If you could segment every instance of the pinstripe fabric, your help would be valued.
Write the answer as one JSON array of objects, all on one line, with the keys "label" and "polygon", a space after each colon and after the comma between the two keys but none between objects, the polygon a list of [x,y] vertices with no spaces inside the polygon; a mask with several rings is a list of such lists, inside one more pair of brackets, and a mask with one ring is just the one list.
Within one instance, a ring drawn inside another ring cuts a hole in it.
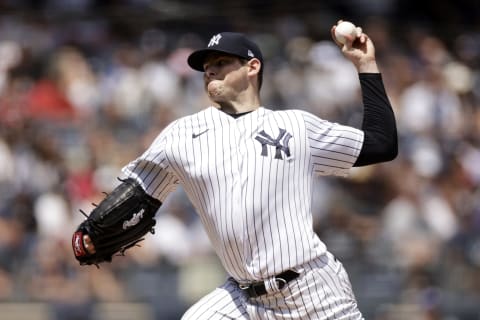
[{"label": "pinstripe fabric", "polygon": [[279,292],[252,299],[247,298],[241,290],[230,279],[223,286],[218,288],[195,304],[187,312],[181,320],[243,319],[260,320],[282,319],[315,320],[359,320],[363,318],[357,306],[347,274],[342,264],[328,252],[323,255],[311,261],[301,268],[302,270],[300,277],[290,282],[284,289]]},{"label": "pinstripe fabric", "polygon": [[137,179],[148,193],[163,202],[169,193],[181,184],[197,211],[214,248],[227,272],[239,282],[250,282],[268,278],[285,270],[311,261],[326,252],[326,247],[313,231],[311,209],[312,184],[314,175],[345,175],[356,160],[363,142],[363,131],[332,123],[300,110],[274,111],[261,107],[250,113],[236,119],[211,106],[196,114],[179,119],[164,129],[145,153],[123,169],[126,174]]},{"label": "pinstripe fabric", "polygon": [[178,185],[182,186],[196,209],[214,248],[227,272],[238,282],[264,281],[288,269],[296,268],[303,273],[280,292],[276,291],[258,299],[248,299],[233,281],[228,281],[198,302],[185,314],[184,319],[361,319],[345,270],[328,252],[324,244],[313,231],[311,208],[313,179],[315,175],[346,175],[358,156],[363,142],[363,131],[332,123],[300,110],[272,111],[262,107],[236,119],[211,106],[196,114],[177,120],[164,129],[146,152],[123,168],[125,174],[138,180],[149,194],[163,201]]},{"label": "pinstripe fabric", "polygon": [[268,319],[337,320],[341,319],[346,320],[358,320],[363,319],[356,302],[348,276],[342,264],[337,260],[328,251],[325,254],[307,263],[304,268],[300,277],[290,283],[281,291],[275,294],[259,297],[248,303],[246,309],[250,316],[250,319]]},{"label": "pinstripe fabric", "polygon": [[180,320],[221,320],[231,319],[246,320],[250,318],[246,310],[247,298],[244,294],[232,280],[227,280],[225,284],[204,297],[190,308]]}]

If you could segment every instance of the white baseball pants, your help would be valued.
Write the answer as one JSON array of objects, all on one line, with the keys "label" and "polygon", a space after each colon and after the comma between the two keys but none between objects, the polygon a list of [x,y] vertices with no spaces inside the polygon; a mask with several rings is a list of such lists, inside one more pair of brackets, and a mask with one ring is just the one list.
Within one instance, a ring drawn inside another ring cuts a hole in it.
[{"label": "white baseball pants", "polygon": [[280,291],[254,298],[250,298],[240,289],[233,279],[228,279],[225,284],[217,288],[193,305],[183,316],[181,320],[213,320],[228,319],[261,320],[265,319],[332,320],[358,320],[363,319],[356,302],[348,276],[341,262],[334,258],[332,254],[327,253],[303,266],[299,277],[291,281]]}]

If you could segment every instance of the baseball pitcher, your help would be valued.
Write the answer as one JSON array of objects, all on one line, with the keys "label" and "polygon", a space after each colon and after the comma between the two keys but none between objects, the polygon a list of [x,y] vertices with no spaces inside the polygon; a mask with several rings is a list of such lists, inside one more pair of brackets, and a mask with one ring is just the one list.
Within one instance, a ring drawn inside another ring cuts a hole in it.
[{"label": "baseball pitcher", "polygon": [[214,35],[205,47],[188,56],[188,65],[203,73],[206,93],[215,105],[170,123],[158,136],[146,151],[123,168],[126,178],[93,211],[74,233],[72,243],[75,256],[81,264],[97,264],[111,260],[113,254],[122,253],[154,228],[156,211],[178,184],[182,186],[196,209],[214,249],[229,276],[224,283],[192,306],[183,316],[184,320],[249,319],[363,319],[356,302],[348,276],[342,264],[312,230],[312,183],[316,175],[346,175],[352,166],[363,166],[391,160],[397,156],[397,134],[394,114],[386,94],[376,61],[374,46],[368,35],[362,32],[342,43],[334,39],[336,24],[331,30],[334,40],[347,59],[353,63],[358,71],[364,106],[364,116],[361,129],[330,122],[310,113],[296,109],[274,111],[262,105],[259,94],[263,79],[264,59],[258,46],[243,34],[224,32]]}]

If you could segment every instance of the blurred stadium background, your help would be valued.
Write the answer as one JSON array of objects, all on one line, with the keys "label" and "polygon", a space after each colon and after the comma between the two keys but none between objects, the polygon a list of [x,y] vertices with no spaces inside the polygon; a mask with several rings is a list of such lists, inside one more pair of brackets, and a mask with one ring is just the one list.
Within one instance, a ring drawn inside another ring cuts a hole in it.
[{"label": "blurred stadium background", "polygon": [[120,168],[143,151],[163,127],[175,118],[200,110],[208,103],[202,88],[201,74],[188,70],[186,56],[220,30],[246,32],[259,42],[267,58],[263,98],[265,105],[277,108],[299,107],[330,120],[360,126],[362,111],[356,72],[332,44],[328,30],[340,17],[360,25],[374,40],[383,77],[398,119],[401,155],[391,163],[354,170],[349,179],[323,178],[316,181],[315,204],[315,228],[320,236],[347,267],[364,317],[376,320],[479,320],[480,312],[480,1],[467,0],[403,1],[398,0],[256,1],[189,0],[185,1],[2,0],[0,6],[0,320],[110,320],[177,320],[191,303],[223,281],[225,274],[211,250],[193,209],[180,188],[161,209],[156,235],[149,236],[142,246],[100,268],[78,266],[71,253],[70,235],[82,218],[79,209],[87,211],[113,187]]}]

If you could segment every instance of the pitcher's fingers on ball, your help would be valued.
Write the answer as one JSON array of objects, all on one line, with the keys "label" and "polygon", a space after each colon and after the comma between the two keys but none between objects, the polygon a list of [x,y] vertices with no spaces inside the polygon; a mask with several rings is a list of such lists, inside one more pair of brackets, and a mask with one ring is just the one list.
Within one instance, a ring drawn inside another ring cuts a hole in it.
[{"label": "pitcher's fingers on ball", "polygon": [[360,37],[363,33],[363,29],[361,27],[357,26],[356,29],[356,33],[357,37]]}]

